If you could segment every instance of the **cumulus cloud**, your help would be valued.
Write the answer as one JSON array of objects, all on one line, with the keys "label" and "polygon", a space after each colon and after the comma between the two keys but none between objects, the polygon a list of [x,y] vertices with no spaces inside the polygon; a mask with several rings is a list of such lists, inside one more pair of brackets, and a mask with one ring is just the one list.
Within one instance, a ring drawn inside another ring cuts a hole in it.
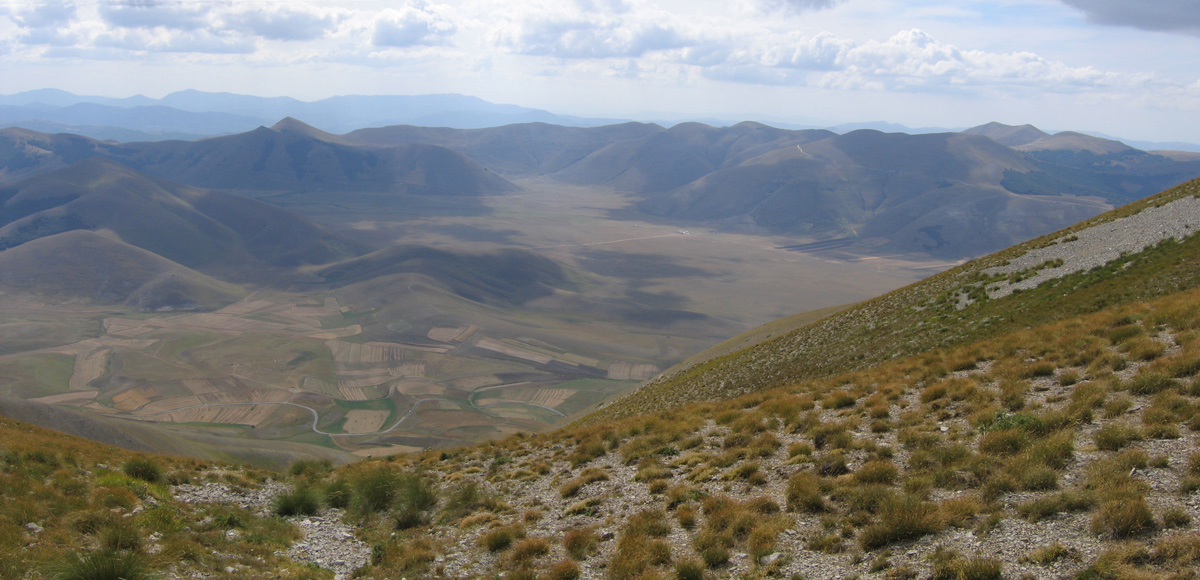
[{"label": "cumulus cloud", "polygon": [[885,42],[871,41],[859,46],[848,46],[836,57],[837,69],[824,74],[820,81],[821,86],[841,88],[927,89],[986,85],[994,87],[1035,86],[1043,90],[1068,92],[1088,87],[1111,85],[1118,81],[1117,75],[1100,71],[1090,67],[1071,67],[1063,63],[1048,60],[1030,52],[996,53],[974,50],[963,50],[953,45],[942,43],[920,30],[901,31]]},{"label": "cumulus cloud", "polygon": [[1089,21],[1101,24],[1133,27],[1146,30],[1157,31],[1177,32],[1200,35],[1200,7],[1195,0],[1161,0],[1143,1],[1121,0],[1060,0],[1063,2],[1084,12]]},{"label": "cumulus cloud", "polygon": [[24,27],[33,28],[48,28],[60,26],[67,24],[74,18],[77,8],[74,2],[49,2],[41,4],[35,4],[23,11],[15,11],[11,14],[15,22]]},{"label": "cumulus cloud", "polygon": [[208,16],[212,5],[198,2],[160,2],[156,0],[123,0],[111,2],[103,2],[98,5],[101,18],[110,25],[126,28],[162,28],[178,30],[197,30],[208,24]]},{"label": "cumulus cloud", "polygon": [[372,40],[374,45],[382,47],[432,46],[446,43],[457,31],[457,27],[448,8],[419,1],[406,3],[401,9],[385,9],[375,22]]},{"label": "cumulus cloud", "polygon": [[302,5],[282,5],[273,7],[259,7],[223,15],[221,21],[224,27],[272,40],[293,41],[306,41],[321,38],[335,30],[343,18],[342,14],[312,9]]},{"label": "cumulus cloud", "polygon": [[695,41],[676,27],[668,15],[646,10],[633,10],[621,3],[608,3],[603,6],[585,0],[574,4],[551,9],[536,8],[509,18],[494,31],[492,39],[495,43],[518,54],[574,59],[601,58],[626,58],[639,57],[651,52],[685,48],[694,45]]},{"label": "cumulus cloud", "polygon": [[760,8],[769,12],[798,13],[828,9],[845,1],[846,0],[755,0]]}]

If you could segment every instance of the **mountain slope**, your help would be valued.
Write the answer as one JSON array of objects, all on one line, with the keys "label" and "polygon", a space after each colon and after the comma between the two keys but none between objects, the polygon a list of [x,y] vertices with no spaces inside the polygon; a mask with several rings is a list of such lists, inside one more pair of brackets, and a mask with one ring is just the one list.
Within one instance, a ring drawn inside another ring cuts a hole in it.
[{"label": "mountain slope", "polygon": [[[674,407],[687,402],[718,399],[854,370],[894,358],[960,344],[1032,325],[1090,312],[1112,305],[1160,296],[1200,285],[1200,237],[1193,235],[1200,224],[1200,180],[1194,181],[1064,230],[969,263],[833,315],[781,337],[652,380],[588,418],[592,422]],[[1046,254],[1039,249],[1058,246],[1038,263],[1023,263],[1018,258]],[[1143,221],[1129,221],[1143,212],[1160,217]],[[1034,287],[1043,271],[1057,274]],[[1116,220],[1121,225],[1101,230]],[[1012,294],[1010,282],[1021,290]],[[1164,219],[1176,225],[1164,226]],[[1122,247],[1117,240],[1129,240]]]},{"label": "mountain slope", "polygon": [[0,288],[5,293],[20,293],[54,301],[86,301],[99,304],[125,304],[138,310],[214,310],[240,299],[245,293],[237,286],[219,281],[179,265],[155,254],[87,230],[75,230],[39,238],[0,253]]},{"label": "mountain slope", "polygon": [[127,167],[99,158],[91,158],[66,168],[36,176],[0,189],[0,248],[14,248],[32,240],[71,230],[112,231],[120,240],[190,268],[199,268],[214,272],[232,272],[264,265],[279,267],[324,263],[362,252],[357,245],[332,234],[297,214],[263,203],[223,193],[196,189],[145,176]]}]

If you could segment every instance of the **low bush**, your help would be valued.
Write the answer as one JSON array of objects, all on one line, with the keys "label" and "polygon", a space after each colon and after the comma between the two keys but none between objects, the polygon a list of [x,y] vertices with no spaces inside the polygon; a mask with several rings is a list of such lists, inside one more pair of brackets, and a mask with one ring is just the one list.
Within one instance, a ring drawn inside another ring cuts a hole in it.
[{"label": "low bush", "polygon": [[163,480],[163,475],[162,470],[158,463],[149,459],[143,458],[131,458],[122,465],[122,470],[124,474],[130,477],[151,483],[157,483]]},{"label": "low bush", "polygon": [[54,578],[58,580],[146,580],[152,577],[150,567],[145,556],[137,552],[129,551],[100,550],[82,554],[75,554],[58,566]]},{"label": "low bush", "polygon": [[301,484],[288,491],[281,493],[275,497],[272,503],[272,510],[276,515],[283,516],[315,515],[320,508],[320,502],[318,494],[306,485]]}]

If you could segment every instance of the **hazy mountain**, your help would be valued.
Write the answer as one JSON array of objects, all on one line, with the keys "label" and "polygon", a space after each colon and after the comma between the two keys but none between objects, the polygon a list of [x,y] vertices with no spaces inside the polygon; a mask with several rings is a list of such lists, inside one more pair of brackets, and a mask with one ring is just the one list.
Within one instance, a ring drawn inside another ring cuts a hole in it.
[{"label": "hazy mountain", "polygon": [[38,105],[16,106],[0,106],[0,125],[6,125],[27,127],[29,122],[54,123],[73,126],[120,128],[149,134],[178,133],[197,135],[215,135],[248,131],[260,125],[261,121],[256,118],[218,112],[190,112],[163,106],[120,107],[93,103],[78,103],[67,106],[49,109]]},{"label": "hazy mountain", "polygon": [[0,248],[17,248],[29,242],[73,230],[107,231],[121,241],[190,268],[241,277],[254,274],[263,266],[286,268],[304,264],[321,264],[362,252],[357,245],[332,234],[297,214],[268,204],[228,194],[189,187],[146,176],[120,164],[100,158],[92,158],[59,170],[48,172],[0,189]]},{"label": "hazy mountain", "polygon": [[[232,129],[216,127],[198,132],[207,136],[248,130],[257,125],[265,125],[283,117],[294,117],[326,130],[340,133],[362,128],[402,124],[464,128],[492,127],[516,123],[541,122],[572,126],[596,126],[610,124],[619,120],[557,115],[543,110],[488,102],[475,97],[455,94],[427,95],[349,95],[308,102],[288,97],[265,97],[187,90],[169,94],[158,100],[139,96],[120,99],[78,95],[51,89],[0,96],[0,104],[30,108],[40,106],[50,114],[57,108],[89,104],[118,108],[151,107],[171,108],[179,120],[180,125],[163,125],[162,131],[192,133],[188,127],[202,114],[223,114],[229,123],[236,119],[251,119],[251,124]],[[78,124],[142,130],[135,126],[144,122],[137,113],[131,116],[112,109],[94,109],[106,111],[109,117],[98,116],[97,121]]]},{"label": "hazy mountain", "polygon": [[462,154],[435,145],[413,144],[387,148],[362,148],[345,143],[342,139],[292,119],[285,119],[272,127],[262,127],[246,133],[191,142],[177,141],[150,143],[111,144],[75,136],[38,134],[17,129],[0,129],[0,159],[7,161],[0,177],[6,180],[96,156],[115,160],[143,172],[194,186],[223,189],[267,191],[362,191],[433,195],[486,195],[514,191],[518,188]]},{"label": "hazy mountain", "polygon": [[1049,136],[1050,135],[1031,125],[1012,126],[994,122],[961,131],[966,134],[981,135],[989,137],[997,142],[1010,147],[1025,145]]}]

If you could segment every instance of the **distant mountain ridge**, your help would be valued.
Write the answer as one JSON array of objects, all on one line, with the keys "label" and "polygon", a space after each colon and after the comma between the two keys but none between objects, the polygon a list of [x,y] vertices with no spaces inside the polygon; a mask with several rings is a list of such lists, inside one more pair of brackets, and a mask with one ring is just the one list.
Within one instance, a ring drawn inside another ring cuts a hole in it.
[{"label": "distant mountain ridge", "polygon": [[362,128],[403,124],[471,129],[520,123],[541,122],[572,126],[600,126],[620,121],[615,119],[598,119],[555,114],[544,110],[489,102],[475,97],[456,94],[424,95],[346,95],[308,102],[288,97],[265,97],[186,90],[169,94],[160,99],[139,96],[116,98],[77,95],[56,89],[45,89],[0,96],[0,126],[8,125],[40,130],[55,123],[70,132],[102,139],[120,130],[139,132],[147,140],[165,140],[177,135],[212,136],[244,132],[261,125],[269,125],[280,118],[293,117],[330,132],[343,133]]},{"label": "distant mountain ridge", "polygon": [[909,134],[861,130],[841,135],[825,130],[786,130],[749,122],[721,128],[688,122],[671,127],[634,123],[587,128],[534,123],[468,130],[401,125],[334,134],[291,117],[244,133],[195,141],[108,143],[71,135],[47,135],[19,129],[0,129],[0,184],[99,156],[143,172],[189,185],[255,196],[310,194],[321,203],[332,202],[334,193],[384,194],[389,201],[408,195],[470,198],[519,192],[514,180],[536,177],[576,185],[612,188],[631,197],[623,216],[754,234],[805,236],[813,240],[950,259],[978,256],[1018,243],[1200,176],[1200,155],[1155,155],[1115,141],[1073,132],[1050,135],[1030,126],[1015,127],[994,123],[956,133]]}]

